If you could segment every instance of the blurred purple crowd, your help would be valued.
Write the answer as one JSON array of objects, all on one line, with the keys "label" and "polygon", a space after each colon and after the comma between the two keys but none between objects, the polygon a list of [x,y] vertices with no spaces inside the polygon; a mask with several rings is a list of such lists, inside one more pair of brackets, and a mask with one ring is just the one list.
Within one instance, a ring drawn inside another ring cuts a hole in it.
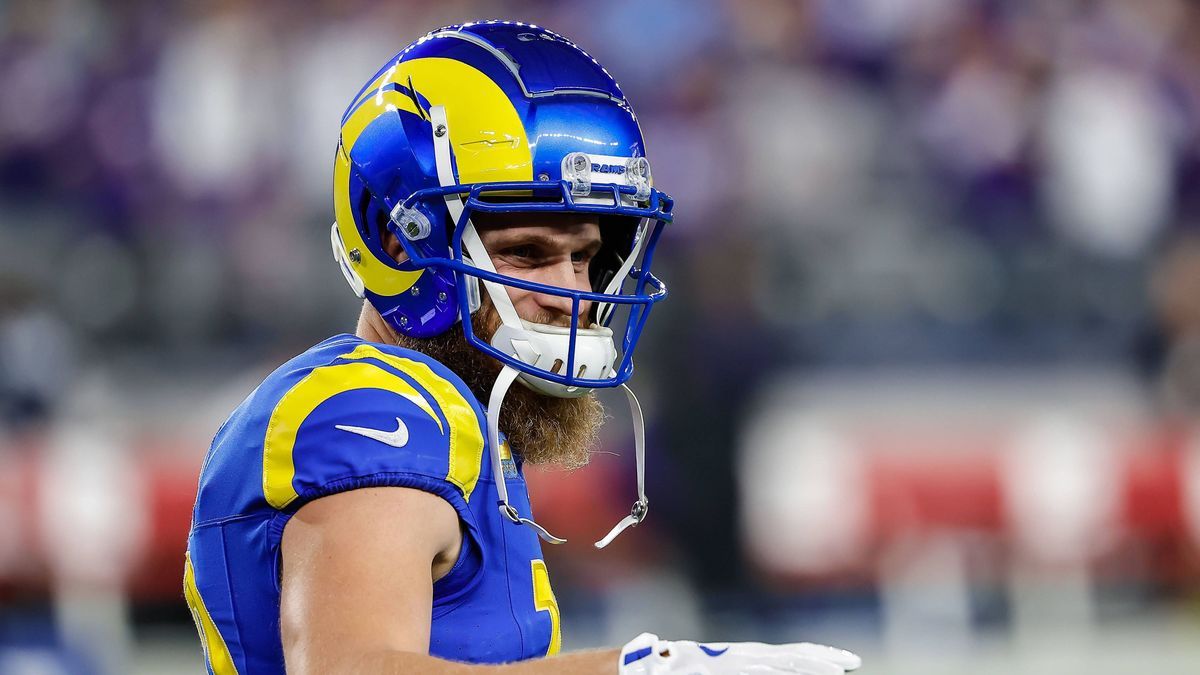
[{"label": "blurred purple crowd", "polygon": [[[329,254],[332,164],[341,112],[366,79],[403,46],[435,27],[473,19],[506,18],[544,25],[575,40],[618,78],[642,123],[656,184],[677,198],[676,217],[655,259],[672,293],[647,327],[634,383],[646,402],[654,453],[649,470],[658,548],[678,546],[680,565],[704,589],[746,590],[762,582],[746,558],[738,479],[752,409],[778,378],[857,377],[848,398],[870,400],[878,372],[1041,372],[1056,368],[1121,372],[1137,383],[1153,421],[1200,412],[1200,3],[1184,0],[617,0],[611,2],[487,0],[185,1],[12,0],[0,4],[0,451],[12,431],[55,421],[87,372],[106,372],[100,398],[119,399],[146,428],[154,416],[129,404],[171,388],[187,415],[223,381],[240,383],[334,333],[353,330],[358,307]],[[163,423],[182,458],[197,459],[215,426],[180,435]],[[798,493],[786,472],[769,462],[764,472],[785,477],[781,492]],[[928,408],[977,390],[973,380]],[[594,481],[618,486],[603,470]],[[846,509],[839,493],[828,512]]]},{"label": "blurred purple crowd", "polygon": [[5,2],[0,17],[0,283],[5,391],[55,387],[28,374],[31,346],[61,345],[59,364],[129,353],[208,359],[211,353],[253,356],[307,344],[350,325],[355,309],[327,258],[331,162],[340,111],[365,78],[401,46],[435,26],[470,18],[508,17],[543,24],[575,39],[615,73],[642,118],[657,183],[678,198],[677,221],[661,254],[678,297],[671,328],[657,327],[661,342],[691,332],[734,343],[772,341],[774,364],[828,367],[899,363],[1116,362],[1158,372],[1179,330],[1190,333],[1197,301],[1173,289],[1194,284],[1196,254],[1180,255],[1200,218],[1200,7],[1184,0],[1110,1],[809,0],[612,2],[409,2],[364,0],[295,4],[281,1],[155,2]]}]

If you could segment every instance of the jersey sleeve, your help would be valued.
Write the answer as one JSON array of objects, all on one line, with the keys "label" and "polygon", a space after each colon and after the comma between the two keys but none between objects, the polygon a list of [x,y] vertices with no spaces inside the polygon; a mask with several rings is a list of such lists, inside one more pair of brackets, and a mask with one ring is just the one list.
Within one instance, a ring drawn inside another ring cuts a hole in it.
[{"label": "jersey sleeve", "polygon": [[309,501],[338,492],[365,487],[395,486],[416,488],[437,494],[447,500],[471,526],[468,504],[480,475],[484,451],[482,412],[473,396],[442,367],[417,354],[384,352],[372,345],[365,344],[331,362],[311,370],[285,392],[270,415],[263,444],[263,494],[270,507],[290,513]]}]

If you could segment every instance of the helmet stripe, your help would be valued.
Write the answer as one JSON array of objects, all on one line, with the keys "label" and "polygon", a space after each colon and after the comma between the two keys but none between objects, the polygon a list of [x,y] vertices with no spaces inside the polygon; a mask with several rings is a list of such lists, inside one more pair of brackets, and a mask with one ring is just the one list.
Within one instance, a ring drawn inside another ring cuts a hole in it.
[{"label": "helmet stripe", "polygon": [[[352,169],[351,153],[358,139],[369,125],[383,115],[400,111],[423,117],[413,100],[417,97],[446,107],[460,183],[533,180],[532,154],[520,115],[504,90],[480,70],[455,59],[431,57],[405,61],[387,70],[372,82],[347,115],[341,130],[341,141],[334,167],[335,218],[348,252],[357,248],[362,254],[355,268],[368,291],[381,296],[394,296],[407,291],[417,282],[424,270],[400,271],[370,255],[356,222],[353,206],[350,202],[349,185]],[[411,82],[419,94],[402,84]]]},{"label": "helmet stripe", "polygon": [[[359,262],[354,265],[354,270],[362,279],[367,290],[380,295],[391,296],[406,292],[419,278],[424,270],[405,271],[396,269],[377,259],[368,249],[357,227],[349,193],[349,183],[352,169],[350,160],[343,146],[339,146],[334,168],[334,191],[335,219],[348,252],[356,249],[360,251]],[[361,127],[356,132],[361,133]]]},{"label": "helmet stripe", "polygon": [[403,62],[393,77],[401,82],[412,81],[414,89],[432,105],[443,105],[446,110],[458,174],[458,182],[463,184],[484,182],[533,181],[532,153],[523,123],[514,103],[503,89],[483,72],[459,60],[439,57],[428,57]]}]

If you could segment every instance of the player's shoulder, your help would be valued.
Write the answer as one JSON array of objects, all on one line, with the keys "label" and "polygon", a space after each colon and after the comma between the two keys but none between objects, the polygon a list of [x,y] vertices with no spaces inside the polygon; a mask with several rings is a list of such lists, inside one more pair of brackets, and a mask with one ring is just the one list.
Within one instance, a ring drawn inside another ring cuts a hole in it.
[{"label": "player's shoulder", "polygon": [[[217,436],[204,472],[211,482],[220,482],[215,474],[237,472],[245,488],[234,499],[243,511],[256,501],[276,510],[289,510],[317,497],[359,487],[399,485],[435,491],[453,501],[469,499],[483,468],[485,415],[479,402],[456,374],[426,354],[395,346],[368,342],[352,335],[339,335],[317,344],[278,368],[237,408]],[[247,478],[261,476],[261,486]],[[202,475],[201,490],[205,488],[206,475]]]},{"label": "player's shoulder", "polygon": [[[278,415],[280,405],[300,399],[306,400],[319,399],[318,404],[331,401],[347,391],[374,389],[410,394],[414,387],[458,413],[460,408],[468,408],[475,412],[481,409],[480,404],[459,376],[443,364],[426,354],[394,345],[369,342],[353,335],[343,334],[325,340],[286,362],[265,378],[252,397],[247,413],[269,408]],[[356,408],[335,405],[334,409],[353,415],[357,412]]]}]

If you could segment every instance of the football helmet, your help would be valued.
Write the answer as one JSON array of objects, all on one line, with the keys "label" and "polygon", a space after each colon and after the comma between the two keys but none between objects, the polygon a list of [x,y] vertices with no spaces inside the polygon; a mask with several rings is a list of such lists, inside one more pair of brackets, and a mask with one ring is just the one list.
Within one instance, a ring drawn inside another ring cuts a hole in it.
[{"label": "football helmet", "polygon": [[[334,168],[335,218],[330,238],[336,260],[352,289],[371,303],[394,330],[413,337],[432,337],[461,322],[468,342],[505,365],[488,401],[489,438],[498,464],[498,413],[509,386],[516,380],[546,395],[572,398],[598,387],[624,387],[637,422],[639,501],[625,524],[635,524],[646,514],[642,485],[644,447],[637,401],[625,385],[633,371],[633,353],[653,305],[667,296],[666,286],[649,271],[663,226],[671,221],[673,201],[655,187],[637,118],[616,82],[591,56],[562,36],[537,26],[516,22],[488,21],[451,26],[430,32],[396,55],[361,89],[343,115]],[[589,267],[590,291],[559,287],[498,274],[470,218],[477,212],[571,212],[597,215],[603,245]],[[508,286],[569,299],[573,308],[569,327],[531,323],[519,317],[507,293]],[[489,341],[474,332],[470,316],[481,306],[481,286],[501,322]],[[399,239],[408,259],[397,263],[383,248],[389,231]],[[498,465],[502,511],[512,520],[530,523],[509,506]],[[557,541],[539,527],[544,539]]]}]

